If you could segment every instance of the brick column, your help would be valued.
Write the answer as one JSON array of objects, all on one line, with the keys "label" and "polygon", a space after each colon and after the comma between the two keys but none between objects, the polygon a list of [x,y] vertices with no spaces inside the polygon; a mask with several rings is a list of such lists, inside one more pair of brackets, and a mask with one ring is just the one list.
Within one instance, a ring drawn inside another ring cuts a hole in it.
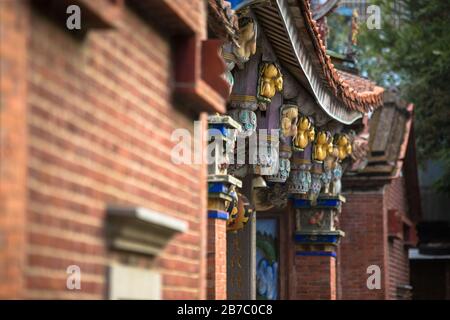
[{"label": "brick column", "polygon": [[[372,299],[383,300],[389,298],[389,276],[388,272],[389,262],[388,252],[389,248],[388,237],[387,211],[385,208],[384,191],[381,187],[379,190],[355,191],[348,191],[345,195],[349,201],[343,206],[341,225],[349,237],[342,241],[340,248],[340,261],[342,296],[343,299]],[[381,276],[381,288],[370,290],[367,286],[367,279],[369,276],[366,269],[372,265],[380,266]],[[354,252],[356,244],[358,252]]]},{"label": "brick column", "polygon": [[226,230],[226,226],[228,215],[227,213],[218,214],[217,212],[209,212],[208,225],[208,229],[207,260],[207,299],[222,300],[227,298],[227,270],[226,257],[227,253]]},{"label": "brick column", "polygon": [[309,300],[336,300],[337,296],[337,279],[336,256],[336,249],[339,242],[344,233],[337,229],[337,217],[339,213],[341,204],[345,198],[338,196],[320,196],[316,205],[312,206],[310,200],[304,199],[295,199],[293,202],[296,218],[295,247],[295,273],[296,277],[294,294],[296,299]]},{"label": "brick column", "polygon": [[227,173],[228,159],[225,153],[227,144],[234,144],[236,135],[233,134],[233,130],[240,130],[240,125],[229,116],[223,116],[217,115],[208,117],[208,140],[210,144],[215,143],[212,155],[213,159],[213,163],[208,163],[208,215],[207,258],[207,299],[227,299],[227,223],[229,216],[229,207],[232,205],[237,206],[237,194],[235,190],[236,187],[242,187],[242,182]]},{"label": "brick column", "polygon": [[305,252],[297,252],[295,259],[296,285],[296,298],[303,300],[336,300],[336,261],[335,256],[331,253],[321,252],[316,252],[313,254],[305,254]]},{"label": "brick column", "polygon": [[0,37],[2,45],[0,45],[0,157],[1,164],[0,169],[0,298],[23,298],[25,286],[24,274],[25,264],[26,227],[27,189],[27,150],[28,146],[27,137],[27,47],[29,28],[29,9],[27,1],[18,0],[14,1],[0,1]]}]

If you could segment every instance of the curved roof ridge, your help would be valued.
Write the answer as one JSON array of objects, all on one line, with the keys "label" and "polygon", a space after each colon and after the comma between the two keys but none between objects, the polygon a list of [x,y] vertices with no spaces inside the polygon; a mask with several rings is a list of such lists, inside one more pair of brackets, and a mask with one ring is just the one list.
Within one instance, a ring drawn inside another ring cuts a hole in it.
[{"label": "curved roof ridge", "polygon": [[[345,79],[339,74],[342,71],[337,70],[334,66],[329,55],[326,53],[326,49],[321,38],[317,24],[313,18],[309,0],[298,0],[304,20],[312,40],[313,44],[316,49],[317,57],[320,62],[320,66],[333,93],[343,101],[350,109],[365,112],[369,111],[382,105],[384,88],[375,85],[371,91],[359,91],[354,88],[354,84],[350,81]],[[360,77],[361,80],[369,81],[365,79]]]}]

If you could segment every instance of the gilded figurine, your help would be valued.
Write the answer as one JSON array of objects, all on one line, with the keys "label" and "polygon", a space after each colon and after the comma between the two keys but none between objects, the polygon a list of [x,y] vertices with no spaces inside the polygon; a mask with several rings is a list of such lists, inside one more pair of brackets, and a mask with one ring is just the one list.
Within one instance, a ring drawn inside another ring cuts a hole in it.
[{"label": "gilded figurine", "polygon": [[329,151],[325,159],[323,164],[324,172],[323,172],[321,177],[322,183],[322,192],[325,194],[331,194],[330,190],[331,183],[333,179],[333,171],[336,166],[338,159],[339,159],[338,154],[338,148],[334,143],[333,146]]},{"label": "gilded figurine", "polygon": [[312,125],[310,118],[309,118],[305,116],[301,116],[298,122],[297,131],[297,132],[293,140],[293,145],[295,150],[303,151],[308,145],[310,142],[314,141],[315,137],[315,133],[314,128]]},{"label": "gilded figurine", "polygon": [[327,155],[333,151],[333,147],[331,134],[326,131],[322,131],[318,133],[314,146],[313,151],[313,157],[315,161],[321,162],[326,159]]},{"label": "gilded figurine", "polygon": [[281,92],[283,89],[283,80],[282,75],[280,69],[276,64],[265,62],[261,64],[259,77],[258,82],[258,98],[263,102],[269,103],[274,96],[277,92]]},{"label": "gilded figurine", "polygon": [[355,8],[352,13],[351,26],[351,43],[353,46],[357,46],[357,40],[359,29],[358,21],[359,19],[358,12]]},{"label": "gilded figurine", "polygon": [[333,155],[335,159],[333,164],[330,168],[331,172],[331,180],[326,191],[333,195],[338,195],[341,191],[341,181],[343,170],[340,162],[350,155],[352,152],[352,145],[349,137],[345,134],[339,134],[341,135],[336,135],[334,140]]},{"label": "gilded figurine", "polygon": [[239,30],[238,41],[238,45],[234,47],[233,52],[237,59],[237,63],[241,66],[250,59],[250,57],[256,53],[257,45],[257,25],[253,19],[248,17],[242,17],[239,22],[240,29]]},{"label": "gilded figurine", "polygon": [[281,126],[281,132],[282,136],[287,137],[293,136],[291,137],[293,137],[297,135],[298,110],[297,106],[291,105],[285,105],[281,110],[281,123],[280,128]]},{"label": "gilded figurine", "polygon": [[347,156],[351,155],[352,151],[352,146],[349,138],[346,134],[342,134],[337,137],[336,145],[338,152],[338,157],[340,161],[344,160]]}]

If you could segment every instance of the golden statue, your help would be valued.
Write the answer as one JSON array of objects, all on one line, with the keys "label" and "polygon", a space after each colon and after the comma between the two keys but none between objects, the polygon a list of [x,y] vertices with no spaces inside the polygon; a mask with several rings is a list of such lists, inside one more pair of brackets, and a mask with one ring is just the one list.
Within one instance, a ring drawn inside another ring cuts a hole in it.
[{"label": "golden statue", "polygon": [[328,154],[333,152],[333,147],[332,138],[330,133],[326,131],[320,131],[317,136],[314,146],[313,151],[313,159],[321,162],[326,159],[326,158]]},{"label": "golden statue", "polygon": [[246,17],[241,19],[240,23],[240,28],[238,38],[238,45],[234,48],[233,52],[240,62],[243,63],[247,62],[250,58],[250,57],[256,53],[257,45],[257,27],[253,19]]},{"label": "golden statue", "polygon": [[283,80],[281,72],[279,68],[273,63],[263,63],[260,68],[260,74],[258,82],[258,98],[265,102],[270,102],[273,97],[275,96],[276,92],[281,92],[283,89]]},{"label": "golden statue", "polygon": [[334,143],[327,151],[327,155],[324,161],[324,166],[325,170],[330,170],[334,169],[335,166],[337,161],[339,158],[339,152],[338,148]]},{"label": "golden statue", "polygon": [[309,118],[305,116],[303,116],[299,118],[297,129],[297,133],[294,139],[293,138],[293,143],[294,149],[300,150],[304,150],[304,148],[306,148],[310,142],[314,141],[315,137],[315,132],[311,122]]},{"label": "golden statue", "polygon": [[338,150],[338,157],[341,162],[343,160],[352,153],[352,146],[349,137],[345,134],[341,134],[343,135],[339,135],[336,142],[336,146]]},{"label": "golden statue", "polygon": [[358,19],[359,19],[358,12],[355,8],[352,13],[351,26],[351,44],[355,46],[357,45],[357,39],[359,30]]},{"label": "golden statue", "polygon": [[288,105],[288,106],[283,107],[281,111],[281,130],[282,136],[287,137],[292,136],[296,136],[297,132],[298,110],[297,106],[292,106]]}]

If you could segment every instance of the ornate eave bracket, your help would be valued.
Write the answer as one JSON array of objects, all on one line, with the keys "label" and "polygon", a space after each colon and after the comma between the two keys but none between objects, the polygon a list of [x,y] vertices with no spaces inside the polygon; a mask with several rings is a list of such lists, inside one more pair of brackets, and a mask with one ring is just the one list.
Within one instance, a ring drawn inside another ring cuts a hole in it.
[{"label": "ornate eave bracket", "polygon": [[[273,6],[261,6],[255,8],[256,15],[260,24],[262,25],[269,40],[273,43],[286,43],[289,48],[289,52],[283,51],[277,52],[278,47],[274,45],[274,49],[283,65],[292,66],[291,74],[303,73],[307,80],[307,84],[310,90],[313,94],[318,104],[328,116],[344,124],[350,124],[362,117],[362,113],[356,110],[351,110],[341,101],[323,84],[323,80],[316,70],[312,56],[309,49],[300,41],[301,37],[293,14],[288,0],[273,0]],[[297,61],[296,66],[292,65],[292,61]],[[274,21],[274,15],[280,17]],[[278,32],[281,28],[285,32]]]},{"label": "ornate eave bracket", "polygon": [[214,148],[214,161],[208,165],[208,218],[228,220],[229,216],[228,210],[231,203],[236,200],[237,194],[235,188],[242,188],[242,181],[228,174],[228,169],[229,161],[226,148],[227,144],[233,151],[237,134],[242,129],[240,124],[229,116],[217,115],[208,116],[208,130],[215,130],[214,134],[209,132],[208,137],[209,143],[216,143],[217,148],[219,143],[223,148],[222,150]]}]

